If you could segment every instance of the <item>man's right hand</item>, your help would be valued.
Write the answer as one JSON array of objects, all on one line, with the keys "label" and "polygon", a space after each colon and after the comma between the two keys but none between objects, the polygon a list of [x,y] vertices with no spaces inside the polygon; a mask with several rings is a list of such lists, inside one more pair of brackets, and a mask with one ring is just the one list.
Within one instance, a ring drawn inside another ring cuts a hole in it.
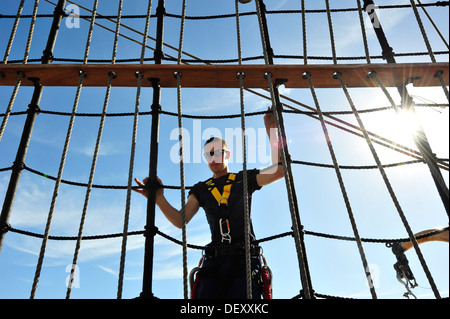
[{"label": "man's right hand", "polygon": [[[148,187],[147,189],[147,184],[149,180],[149,179],[147,176],[142,182],[137,178],[135,178],[135,182],[142,188],[134,189],[133,190],[138,193],[139,193],[147,198],[148,198],[149,192]],[[156,202],[163,197],[164,197],[164,191],[163,187],[161,187],[157,189],[156,194]],[[163,185],[162,181],[157,177],[156,177],[158,182],[161,186]]]}]

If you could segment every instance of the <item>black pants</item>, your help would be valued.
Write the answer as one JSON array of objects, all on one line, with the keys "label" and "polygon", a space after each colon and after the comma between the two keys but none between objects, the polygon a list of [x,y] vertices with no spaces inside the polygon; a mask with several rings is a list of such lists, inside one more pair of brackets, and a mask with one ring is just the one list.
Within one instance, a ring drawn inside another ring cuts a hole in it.
[{"label": "black pants", "polygon": [[[247,299],[246,264],[244,255],[230,255],[206,259],[199,273],[200,278],[197,299]],[[262,291],[260,276],[261,265],[258,257],[251,257],[252,275],[252,295],[253,299],[261,299]]]}]

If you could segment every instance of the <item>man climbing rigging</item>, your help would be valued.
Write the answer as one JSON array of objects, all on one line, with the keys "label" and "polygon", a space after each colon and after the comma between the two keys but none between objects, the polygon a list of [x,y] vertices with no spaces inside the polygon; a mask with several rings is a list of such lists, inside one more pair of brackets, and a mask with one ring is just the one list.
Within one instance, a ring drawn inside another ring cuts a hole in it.
[{"label": "man climbing rigging", "polygon": [[[209,167],[213,174],[212,178],[204,182],[197,183],[190,191],[185,207],[186,223],[190,221],[198,211],[201,206],[204,210],[210,227],[212,241],[205,250],[203,264],[198,274],[199,279],[193,298],[202,299],[246,299],[247,294],[246,285],[246,267],[244,243],[245,238],[243,172],[234,174],[229,171],[228,163],[231,153],[225,141],[220,138],[212,137],[204,144],[204,155]],[[279,148],[275,119],[270,107],[264,118],[265,127],[270,140],[273,165],[263,170],[247,170],[249,211],[251,211],[251,199],[253,192],[284,177],[283,167],[278,165],[281,155]],[[260,248],[256,245],[252,244],[250,249],[252,274],[252,297],[259,300],[262,294],[261,279]],[[182,228],[182,212],[171,205],[165,198],[163,188],[158,188],[156,195],[156,203],[167,219],[178,228]],[[134,190],[147,198],[148,192],[146,186],[148,178],[141,181],[135,178],[136,182],[141,188]],[[250,219],[250,241],[254,243],[256,239]],[[158,182],[162,185],[161,179],[157,178]]]}]

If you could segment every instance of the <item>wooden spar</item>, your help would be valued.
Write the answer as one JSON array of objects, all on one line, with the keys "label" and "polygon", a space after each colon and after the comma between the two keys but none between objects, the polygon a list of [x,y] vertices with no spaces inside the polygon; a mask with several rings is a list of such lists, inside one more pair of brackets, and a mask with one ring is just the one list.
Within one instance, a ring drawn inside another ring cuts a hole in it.
[{"label": "wooden spar", "polygon": [[[267,88],[266,73],[271,73],[273,79],[281,78],[289,80],[284,85],[288,88],[308,88],[308,82],[302,78],[303,72],[311,72],[315,88],[340,88],[340,82],[332,78],[335,72],[341,72],[348,87],[378,87],[375,81],[368,78],[368,72],[377,72],[378,77],[386,87],[395,87],[408,82],[420,87],[435,86],[441,86],[439,79],[435,77],[436,72],[443,71],[444,82],[449,86],[449,62],[437,63],[371,64],[337,65],[180,65],[170,64],[160,65],[122,64],[118,65],[102,64],[54,64],[48,65],[26,64],[0,64],[0,86],[15,86],[18,72],[24,72],[25,76],[21,84],[25,86],[35,85],[28,79],[39,78],[42,85],[47,86],[77,86],[79,79],[79,71],[85,71],[87,76],[82,85],[94,87],[105,86],[110,71],[114,72],[117,76],[113,83],[114,87],[135,87],[137,83],[136,72],[143,72],[146,78],[160,78],[161,87],[172,88],[177,86],[177,82],[174,76],[174,72],[182,72],[182,87],[201,88],[239,88],[239,82],[236,75],[240,72],[245,72],[244,84],[246,88]],[[151,86],[150,81],[144,81],[143,86]]]},{"label": "wooden spar", "polygon": [[[420,244],[433,241],[449,242],[449,231],[448,229],[445,231],[428,237],[422,238],[417,240],[418,244]],[[411,241],[407,242],[401,243],[401,246],[404,251],[406,251],[414,247]],[[426,234],[437,231],[439,229],[430,229],[432,230],[428,230],[415,234],[415,237],[419,237]]]}]

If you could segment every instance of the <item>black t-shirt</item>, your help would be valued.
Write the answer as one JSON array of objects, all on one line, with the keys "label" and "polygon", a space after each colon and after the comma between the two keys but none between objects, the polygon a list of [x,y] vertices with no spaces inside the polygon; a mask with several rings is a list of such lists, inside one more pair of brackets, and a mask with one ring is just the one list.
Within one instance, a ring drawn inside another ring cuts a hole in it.
[{"label": "black t-shirt", "polygon": [[[212,244],[217,245],[222,244],[222,237],[219,224],[221,218],[224,220],[228,219],[230,226],[231,245],[245,241],[244,201],[243,180],[243,172],[236,173],[236,178],[232,186],[229,201],[229,205],[227,211],[221,211],[218,205],[218,201],[208,189],[206,182],[202,182],[198,183],[190,190],[189,195],[194,195],[197,199],[204,210],[210,227]],[[259,169],[247,170],[248,182],[249,210],[251,213],[251,204],[252,194],[257,190],[262,189],[257,183],[256,176],[260,173]],[[228,179],[229,174],[217,179],[212,179],[219,192],[222,194],[224,186]],[[250,219],[250,237],[251,241],[256,240],[252,224]]]}]

